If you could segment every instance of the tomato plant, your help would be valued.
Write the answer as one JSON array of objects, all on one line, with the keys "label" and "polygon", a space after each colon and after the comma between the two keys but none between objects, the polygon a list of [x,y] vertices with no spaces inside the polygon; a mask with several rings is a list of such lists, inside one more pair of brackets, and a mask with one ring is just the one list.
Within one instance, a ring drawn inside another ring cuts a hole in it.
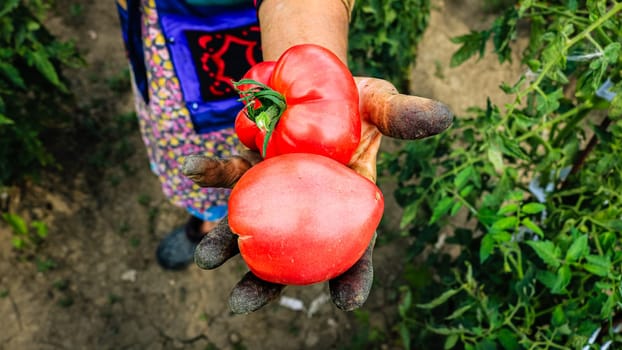
[{"label": "tomato plant", "polygon": [[239,235],[239,246],[241,254],[251,271],[260,278],[274,283],[304,285],[328,280],[341,274],[353,265],[364,253],[382,217],[384,206],[383,195],[376,185],[344,165],[326,157],[312,154],[295,153],[276,156],[263,161],[244,174],[231,192],[229,203],[229,224],[233,232]]},{"label": "tomato plant", "polygon": [[383,1],[369,0],[356,0],[353,10],[349,33],[349,66],[354,75],[379,77],[390,81],[401,91],[408,91],[410,87],[411,70],[416,61],[417,51],[417,45],[428,25],[431,5],[429,0],[387,0]]},{"label": "tomato plant", "polygon": [[258,129],[248,128],[248,121],[244,121],[245,128],[241,128],[242,121],[238,122],[236,131],[245,145],[252,149],[258,148],[256,134],[265,131],[261,149],[265,158],[283,154],[296,152],[324,155],[345,164],[349,162],[360,140],[361,126],[358,101],[358,92],[352,75],[345,64],[340,61],[338,57],[328,50],[317,45],[304,44],[291,47],[278,59],[273,68],[269,65],[256,66],[249,71],[248,76],[265,77],[268,70],[272,69],[269,80],[264,82],[245,79],[236,83],[246,104],[245,113],[249,120],[257,125]]},{"label": "tomato plant", "polygon": [[40,175],[41,169],[57,164],[50,149],[51,142],[45,139],[50,130],[67,121],[70,115],[67,111],[70,100],[70,95],[61,68],[76,67],[84,64],[73,43],[61,41],[49,32],[44,24],[47,10],[52,1],[28,1],[6,0],[0,2],[0,71],[0,185],[11,185],[26,178]]},{"label": "tomato plant", "polygon": [[[444,344],[445,349],[580,349],[620,348],[622,337],[617,329],[622,314],[620,282],[622,278],[622,120],[622,3],[618,1],[548,1],[531,0],[517,2],[505,9],[489,28],[472,32],[453,39],[460,46],[452,58],[452,65],[458,65],[492,47],[501,62],[509,60],[517,37],[523,35],[529,42],[521,56],[524,72],[516,81],[500,83],[501,90],[514,98],[510,104],[498,106],[488,99],[483,107],[472,107],[467,115],[457,117],[452,132],[406,146],[397,153],[384,155],[381,167],[398,178],[396,199],[404,208],[401,227],[416,239],[409,249],[409,256],[419,256],[423,264],[406,263],[402,299],[398,309],[401,320],[398,326],[404,348],[417,344]],[[452,253],[438,248],[439,240],[452,247]]]}]

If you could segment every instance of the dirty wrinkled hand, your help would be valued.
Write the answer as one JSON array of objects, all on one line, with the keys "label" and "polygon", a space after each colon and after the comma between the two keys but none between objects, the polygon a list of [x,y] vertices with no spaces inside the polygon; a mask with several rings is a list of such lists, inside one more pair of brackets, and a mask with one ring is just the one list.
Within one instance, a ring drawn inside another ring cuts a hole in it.
[{"label": "dirty wrinkled hand", "polygon": [[[382,135],[405,140],[414,140],[438,134],[448,128],[453,119],[451,112],[440,102],[419,97],[400,94],[391,83],[381,79],[356,77],[356,81],[359,93],[362,128],[361,141],[350,162],[349,166],[358,173],[374,182],[376,181],[376,159]],[[232,188],[241,176],[255,164],[262,160],[257,152],[246,151],[237,156],[227,159],[209,158],[198,155],[187,157],[183,166],[183,173],[199,185],[205,187]],[[342,310],[353,310],[363,305],[369,294],[373,279],[372,254],[375,242],[375,235],[366,251],[356,264],[343,274],[329,281],[329,287],[333,303]],[[231,230],[225,216],[212,231],[205,235],[195,251],[195,263],[203,269],[215,269],[232,257],[238,254],[237,237]],[[229,302],[231,310],[235,313],[249,313],[257,310],[278,297],[285,286],[264,281],[248,272],[232,290]]]}]

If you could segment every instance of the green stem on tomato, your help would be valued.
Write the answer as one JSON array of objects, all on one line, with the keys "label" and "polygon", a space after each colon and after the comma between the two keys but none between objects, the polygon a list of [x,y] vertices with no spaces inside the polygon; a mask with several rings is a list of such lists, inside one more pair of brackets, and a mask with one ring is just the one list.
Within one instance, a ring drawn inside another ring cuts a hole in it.
[{"label": "green stem on tomato", "polygon": [[255,122],[259,129],[264,130],[266,133],[263,141],[262,150],[262,155],[265,157],[269,140],[280,118],[281,114],[275,105],[269,107],[265,110],[259,113],[255,118]]},{"label": "green stem on tomato", "polygon": [[[247,112],[248,118],[254,122],[260,130],[265,131],[265,135],[262,148],[262,157],[266,155],[268,142],[277,124],[287,107],[285,98],[283,95],[264,84],[251,79],[243,79],[237,82],[234,82],[234,86],[241,96],[240,101],[244,102]],[[243,90],[238,89],[240,85],[253,85],[249,89]],[[256,100],[260,103],[260,108],[254,108]]]}]

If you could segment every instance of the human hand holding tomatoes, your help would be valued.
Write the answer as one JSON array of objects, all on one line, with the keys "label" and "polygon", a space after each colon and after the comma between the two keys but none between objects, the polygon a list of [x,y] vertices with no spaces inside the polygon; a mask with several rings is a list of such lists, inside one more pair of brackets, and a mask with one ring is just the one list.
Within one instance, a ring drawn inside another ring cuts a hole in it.
[{"label": "human hand holding tomatoes", "polygon": [[[451,124],[452,115],[444,105],[436,101],[414,96],[401,95],[388,81],[371,78],[355,78],[358,90],[361,125],[360,141],[348,165],[352,170],[375,183],[376,176],[376,159],[382,135],[407,140],[419,139],[440,133]],[[233,187],[243,174],[263,158],[257,153],[248,151],[229,159],[216,159],[199,156],[193,156],[186,159],[183,169],[184,173],[201,186],[210,187]],[[372,254],[375,240],[375,235],[361,258],[347,271],[329,281],[329,287],[334,304],[345,311],[359,308],[366,300],[370,290],[373,278]],[[233,289],[230,298],[230,308],[237,313],[248,313],[256,310],[278,297],[285,285],[263,281],[249,271]],[[239,252],[236,235],[230,229],[227,217],[218,224],[215,229],[206,235],[197,248],[194,260],[201,268],[212,269],[217,267]]]}]

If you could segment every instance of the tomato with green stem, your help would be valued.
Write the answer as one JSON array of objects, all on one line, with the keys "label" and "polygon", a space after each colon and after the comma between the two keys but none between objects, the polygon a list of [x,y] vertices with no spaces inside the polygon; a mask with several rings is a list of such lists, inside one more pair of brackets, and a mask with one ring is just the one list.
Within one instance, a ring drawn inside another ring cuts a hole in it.
[{"label": "tomato with green stem", "polygon": [[[359,111],[358,91],[354,79],[347,67],[334,53],[320,46],[312,44],[303,44],[290,47],[274,64],[257,65],[250,69],[244,79],[235,83],[246,106],[236,119],[236,130],[243,144],[252,149],[259,149],[265,158],[288,153],[308,153],[326,156],[347,165],[359,143],[361,135],[361,122]],[[253,122],[257,128],[248,125]]]}]

